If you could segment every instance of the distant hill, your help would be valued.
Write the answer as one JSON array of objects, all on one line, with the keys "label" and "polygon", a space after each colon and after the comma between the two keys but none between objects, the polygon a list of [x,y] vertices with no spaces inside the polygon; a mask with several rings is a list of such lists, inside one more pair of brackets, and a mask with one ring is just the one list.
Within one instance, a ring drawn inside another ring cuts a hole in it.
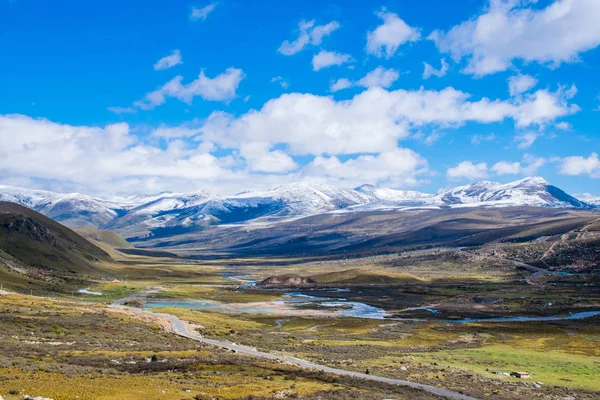
[{"label": "distant hill", "polygon": [[113,248],[118,249],[122,249],[133,248],[133,246],[128,242],[120,235],[116,232],[108,230],[104,230],[96,229],[89,227],[85,227],[83,228],[75,228],[74,230],[80,235],[91,242],[99,245],[104,244]]},{"label": "distant hill", "polygon": [[75,284],[99,277],[103,275],[99,267],[103,264],[113,261],[108,253],[65,226],[37,212],[17,204],[8,202],[0,202],[0,279],[12,281],[16,281],[22,284],[35,285],[43,284],[49,288],[57,289],[69,284]]},{"label": "distant hill", "polygon": [[0,201],[16,202],[40,212],[70,227],[90,227],[115,231],[130,241],[146,238],[165,238],[205,230],[215,225],[261,225],[319,215],[327,216],[333,213],[352,213],[357,214],[386,210],[405,210],[522,207],[563,208],[587,210],[599,207],[573,197],[539,177],[531,177],[508,183],[482,181],[467,185],[441,190],[433,194],[363,185],[353,189],[344,189],[320,183],[301,181],[278,186],[270,190],[260,191],[245,191],[232,196],[220,196],[202,191],[186,193],[161,193],[156,195],[125,198],[100,199],[80,194],[65,194],[0,185]]}]

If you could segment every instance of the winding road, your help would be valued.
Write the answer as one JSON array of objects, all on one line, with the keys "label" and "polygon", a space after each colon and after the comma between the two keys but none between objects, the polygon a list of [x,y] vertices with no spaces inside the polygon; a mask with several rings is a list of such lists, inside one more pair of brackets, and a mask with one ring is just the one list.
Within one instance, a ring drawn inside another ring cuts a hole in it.
[{"label": "winding road", "polygon": [[185,322],[173,315],[167,314],[157,313],[145,310],[125,306],[125,302],[163,290],[159,287],[154,287],[116,301],[111,304],[111,307],[125,308],[136,313],[144,314],[161,318],[170,322],[174,333],[180,336],[240,353],[271,360],[293,365],[306,369],[321,371],[327,373],[384,383],[392,385],[408,387],[424,391],[451,399],[466,400],[476,400],[478,399],[449,390],[429,385],[408,381],[367,374],[335,368],[330,367],[305,360],[289,356],[277,355],[265,352],[259,351],[254,348],[249,347],[228,342],[205,338],[198,334],[190,331]]}]

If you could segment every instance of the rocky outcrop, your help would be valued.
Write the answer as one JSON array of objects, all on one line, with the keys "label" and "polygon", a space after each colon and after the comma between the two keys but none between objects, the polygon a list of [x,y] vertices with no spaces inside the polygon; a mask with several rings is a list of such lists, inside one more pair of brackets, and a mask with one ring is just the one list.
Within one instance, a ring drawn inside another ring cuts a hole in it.
[{"label": "rocky outcrop", "polygon": [[309,277],[293,276],[271,276],[262,281],[258,283],[258,286],[303,286],[317,283],[315,280]]},{"label": "rocky outcrop", "polygon": [[[22,400],[54,400],[50,398],[40,397],[32,397],[28,395],[26,395],[22,397]],[[0,400],[2,400],[1,397]]]},{"label": "rocky outcrop", "polygon": [[32,240],[55,247],[57,244],[56,238],[51,234],[49,228],[29,217],[24,215],[16,215],[4,222],[4,227],[6,230],[10,241],[12,236],[18,233],[25,235]]}]

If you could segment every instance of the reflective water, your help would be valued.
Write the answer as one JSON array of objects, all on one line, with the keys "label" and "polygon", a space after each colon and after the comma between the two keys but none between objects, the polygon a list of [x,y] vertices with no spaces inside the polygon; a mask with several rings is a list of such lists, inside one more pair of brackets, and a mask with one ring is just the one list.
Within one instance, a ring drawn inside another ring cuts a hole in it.
[{"label": "reflective water", "polygon": [[90,291],[89,287],[84,289],[81,289],[77,290],[77,293],[86,294],[90,295],[101,296],[103,295],[102,292],[98,292]]},{"label": "reflective water", "polygon": [[[326,297],[311,295],[301,292],[290,292],[282,295],[293,300],[283,301],[289,304],[302,305],[311,304],[320,306],[326,308],[338,308],[335,312],[343,316],[362,318],[379,319],[384,319],[387,313],[383,310],[367,304],[358,302],[348,301],[344,298],[333,299]],[[341,292],[337,290],[325,290],[322,292]],[[295,299],[302,299],[299,301]]]},{"label": "reflective water", "polygon": [[588,318],[595,316],[600,315],[600,311],[588,311],[572,314],[567,316],[557,317],[520,317],[498,318],[490,318],[470,319],[448,320],[446,322],[460,323],[481,322],[512,322],[535,321],[549,321],[572,320],[576,320]]},{"label": "reflective water", "polygon": [[323,310],[342,316],[362,318],[383,319],[386,315],[385,311],[363,303],[348,301],[345,299],[334,299],[327,297],[315,296],[299,292],[290,292],[283,295],[286,300],[258,303],[240,303],[232,305],[208,300],[150,300],[145,304],[145,308],[150,309],[175,307],[196,310],[210,311],[228,313],[247,313],[276,314],[282,311],[281,305],[287,306],[285,309],[286,314],[292,314],[296,311],[300,311],[302,306],[309,305],[313,305]]}]

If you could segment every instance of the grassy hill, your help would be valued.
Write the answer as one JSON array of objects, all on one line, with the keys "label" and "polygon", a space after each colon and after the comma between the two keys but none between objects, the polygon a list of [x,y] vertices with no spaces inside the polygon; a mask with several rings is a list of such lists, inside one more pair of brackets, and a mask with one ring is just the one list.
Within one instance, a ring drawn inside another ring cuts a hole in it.
[{"label": "grassy hill", "polygon": [[76,285],[102,276],[101,265],[113,262],[109,254],[72,230],[32,210],[14,203],[0,202],[0,280],[17,289],[23,289],[29,287],[43,287],[49,290],[58,290],[67,286]]},{"label": "grassy hill", "polygon": [[116,232],[109,230],[101,230],[88,227],[83,228],[78,228],[74,229],[77,233],[89,241],[95,244],[99,245],[103,244],[117,249],[122,249],[133,248],[133,246],[128,242],[120,235]]}]

